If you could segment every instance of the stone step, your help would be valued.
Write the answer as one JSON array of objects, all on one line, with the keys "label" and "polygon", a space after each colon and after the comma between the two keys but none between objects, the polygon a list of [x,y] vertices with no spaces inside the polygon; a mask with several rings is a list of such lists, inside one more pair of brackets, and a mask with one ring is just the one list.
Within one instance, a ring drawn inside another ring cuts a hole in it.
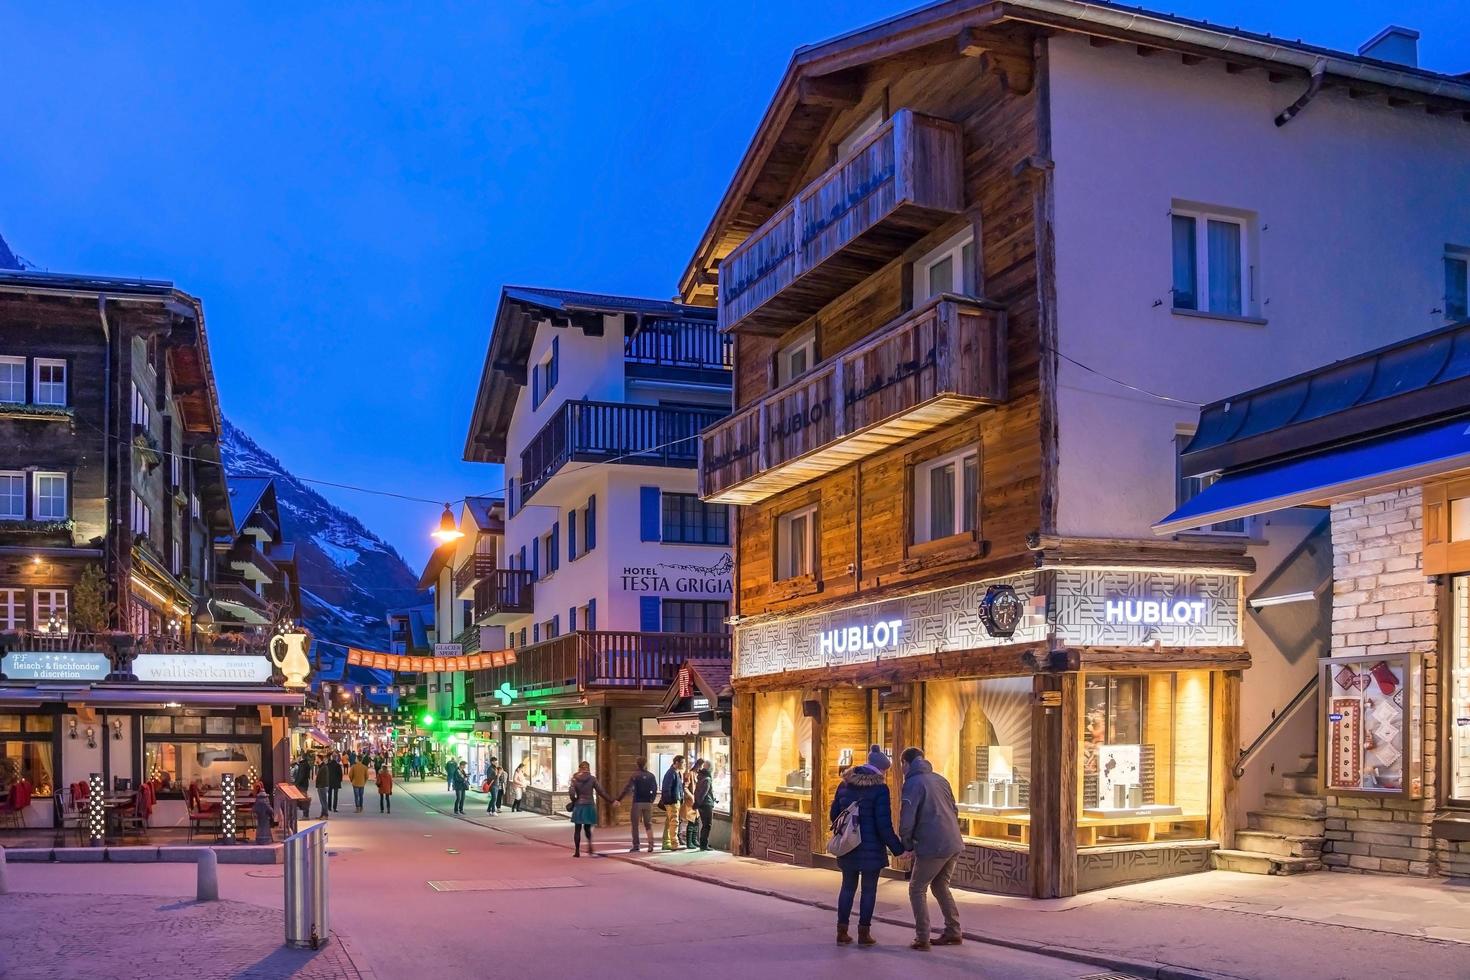
[{"label": "stone step", "polygon": [[1211,855],[1213,869],[1265,875],[1290,875],[1322,870],[1322,863],[1319,859],[1286,857],[1249,851],[1217,849]]},{"label": "stone step", "polygon": [[1318,760],[1316,752],[1315,753],[1303,754],[1299,756],[1299,774],[1312,774],[1314,775],[1318,773]]},{"label": "stone step", "polygon": [[1320,837],[1293,835],[1254,830],[1238,830],[1235,836],[1235,842],[1239,850],[1271,855],[1279,857],[1291,857],[1320,858],[1323,848],[1324,840]]},{"label": "stone step", "polygon": [[1320,790],[1320,778],[1316,772],[1291,772],[1281,774],[1282,788],[1287,792],[1314,795],[1318,794]]},{"label": "stone step", "polygon": [[1294,813],[1269,810],[1248,811],[1248,829],[1272,832],[1290,836],[1316,837],[1325,835],[1325,820]]},{"label": "stone step", "polygon": [[1264,796],[1268,809],[1276,812],[1289,813],[1318,818],[1325,818],[1325,800],[1319,796],[1294,792],[1266,792]]}]

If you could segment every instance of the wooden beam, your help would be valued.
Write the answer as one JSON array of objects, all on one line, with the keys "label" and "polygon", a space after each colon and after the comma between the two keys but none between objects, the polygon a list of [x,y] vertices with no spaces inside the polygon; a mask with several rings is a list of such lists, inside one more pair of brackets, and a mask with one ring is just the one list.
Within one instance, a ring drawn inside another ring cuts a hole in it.
[{"label": "wooden beam", "polygon": [[983,31],[970,27],[962,30],[956,38],[957,51],[964,57],[980,57],[983,70],[996,76],[1008,94],[1021,95],[1029,93],[1035,85],[1035,59],[1029,42],[1026,38]]},{"label": "wooden beam", "polygon": [[1248,66],[1236,63],[1225,62],[1225,70],[1227,74],[1235,75],[1244,73],[1249,70]]},{"label": "wooden beam", "polygon": [[1181,55],[1181,63],[1187,66],[1194,66],[1200,64],[1206,60],[1205,56],[1185,53]]},{"label": "wooden beam", "polygon": [[833,108],[847,108],[855,105],[861,100],[863,93],[863,83],[860,73],[849,73],[837,75],[804,78],[798,79],[796,99],[800,104],[825,106]]},{"label": "wooden beam", "polygon": [[1236,813],[1237,779],[1234,772],[1240,757],[1240,698],[1241,676],[1239,671],[1232,670],[1213,674],[1211,678],[1211,725],[1209,830],[1211,838],[1227,849],[1234,848],[1234,837],[1238,824]]},{"label": "wooden beam", "polygon": [[1116,41],[1110,38],[1102,37],[1092,35],[1088,37],[1088,43],[1091,47],[1102,48],[1114,45]]},{"label": "wooden beam", "polygon": [[1267,76],[1269,81],[1274,84],[1284,82],[1293,76],[1285,72],[1268,71]]},{"label": "wooden beam", "polygon": [[1159,49],[1146,45],[1135,45],[1135,52],[1137,56],[1145,58],[1150,57],[1158,53]]}]

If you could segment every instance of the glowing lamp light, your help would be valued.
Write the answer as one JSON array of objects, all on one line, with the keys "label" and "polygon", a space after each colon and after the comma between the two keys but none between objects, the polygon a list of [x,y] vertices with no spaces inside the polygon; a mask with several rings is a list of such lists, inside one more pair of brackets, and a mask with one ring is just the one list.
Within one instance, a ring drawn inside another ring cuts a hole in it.
[{"label": "glowing lamp light", "polygon": [[237,801],[236,780],[234,774],[226,773],[221,776],[221,838],[226,843],[234,843],[236,831]]},{"label": "glowing lamp light", "polygon": [[102,846],[105,842],[106,824],[103,774],[91,773],[88,782],[88,823],[90,840],[93,846]]},{"label": "glowing lamp light", "polygon": [[431,533],[432,537],[442,544],[446,544],[464,538],[463,532],[459,530],[448,502],[446,502],[440,520],[438,529]]},{"label": "glowing lamp light", "polygon": [[435,720],[431,713],[426,713],[422,716],[421,720],[424,726],[432,726]]}]

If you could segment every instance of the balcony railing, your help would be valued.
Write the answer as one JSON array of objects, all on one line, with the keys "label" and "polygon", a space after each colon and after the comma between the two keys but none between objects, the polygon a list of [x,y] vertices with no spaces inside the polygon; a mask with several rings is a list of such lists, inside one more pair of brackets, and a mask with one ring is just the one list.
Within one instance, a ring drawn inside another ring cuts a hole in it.
[{"label": "balcony railing", "polygon": [[570,401],[563,404],[521,453],[522,479],[519,506],[523,505],[567,462],[617,462],[625,464],[691,468],[697,464],[697,436],[701,430],[727,416],[721,409],[667,408],[640,404],[582,401]]},{"label": "balcony railing", "polygon": [[242,535],[231,547],[227,553],[227,560],[231,567],[243,574],[248,567],[253,567],[264,580],[270,582],[279,581],[282,575],[276,564],[267,557],[251,536]]},{"label": "balcony railing", "polygon": [[701,439],[700,494],[713,502],[752,504],[886,449],[1006,397],[1004,315],[987,303],[946,295],[898,319],[789,384],[774,391],[706,432]]},{"label": "balcony railing", "polygon": [[239,621],[256,625],[269,624],[273,618],[267,600],[244,582],[229,581],[222,578],[214,585],[214,598],[216,607],[221,608],[235,619]]},{"label": "balcony railing", "polygon": [[520,697],[593,690],[664,690],[672,683],[680,666],[688,659],[730,659],[731,641],[727,634],[653,633],[605,631],[577,631],[549,640],[516,649],[516,663],[479,672],[474,683],[477,691],[494,691],[507,681]]},{"label": "balcony railing", "polygon": [[474,588],[474,618],[477,624],[486,625],[494,616],[526,614],[532,611],[534,572],[527,570],[493,569]]},{"label": "balcony railing", "polygon": [[964,208],[962,138],[956,124],[902,110],[798,194],[721,262],[719,273],[719,316],[721,328],[779,334],[807,317],[893,259],[903,249]]},{"label": "balcony railing", "polygon": [[252,636],[239,633],[182,635],[133,634],[124,632],[88,632],[82,631],[52,632],[44,630],[0,631],[0,651],[53,652],[101,652],[111,655],[120,650],[131,656],[141,653],[191,653],[233,655],[267,654],[270,637],[266,635]]},{"label": "balcony railing", "polygon": [[733,338],[721,331],[714,320],[674,319],[656,319],[644,322],[625,342],[625,372],[630,377],[680,379],[729,384],[733,363]]},{"label": "balcony railing", "polygon": [[474,586],[486,576],[495,571],[495,556],[488,554],[475,554],[466,559],[455,572],[453,583],[457,599],[467,599],[472,597]]},{"label": "balcony railing", "polygon": [[457,634],[454,641],[460,644],[463,654],[479,653],[481,647],[480,642],[480,628],[474,624],[466,627]]}]

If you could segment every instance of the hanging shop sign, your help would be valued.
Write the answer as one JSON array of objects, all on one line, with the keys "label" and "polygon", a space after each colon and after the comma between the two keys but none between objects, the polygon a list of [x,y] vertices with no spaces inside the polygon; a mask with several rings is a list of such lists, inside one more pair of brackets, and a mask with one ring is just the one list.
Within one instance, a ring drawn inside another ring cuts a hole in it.
[{"label": "hanging shop sign", "polygon": [[980,603],[979,614],[986,631],[991,637],[1006,638],[1013,636],[1021,621],[1025,607],[1013,586],[1006,584],[997,584],[989,587]]},{"label": "hanging shop sign", "polygon": [[347,663],[379,670],[414,673],[435,672],[467,672],[506,666],[516,663],[516,652],[510,649],[457,656],[414,656],[349,647],[347,651]]},{"label": "hanging shop sign", "polygon": [[304,689],[307,685],[307,678],[312,667],[306,653],[311,637],[303,631],[288,631],[280,634],[273,638],[270,645],[270,653],[272,661],[285,678],[283,685],[289,689]]},{"label": "hanging shop sign", "polygon": [[448,642],[446,643],[435,643],[433,650],[435,658],[446,657],[460,657],[463,653],[463,644],[455,642]]},{"label": "hanging shop sign", "polygon": [[26,652],[16,651],[6,654],[0,662],[0,673],[10,680],[100,681],[105,679],[110,671],[110,660],[106,655],[96,652]]},{"label": "hanging shop sign", "polygon": [[140,654],[132,660],[132,672],[141,682],[169,683],[262,684],[269,682],[273,668],[272,662],[266,657],[182,654]]},{"label": "hanging shop sign", "polygon": [[716,561],[708,564],[662,562],[652,566],[624,566],[620,574],[623,591],[639,594],[669,593],[683,595],[705,595],[728,596],[733,594],[733,557],[727,552]]}]

